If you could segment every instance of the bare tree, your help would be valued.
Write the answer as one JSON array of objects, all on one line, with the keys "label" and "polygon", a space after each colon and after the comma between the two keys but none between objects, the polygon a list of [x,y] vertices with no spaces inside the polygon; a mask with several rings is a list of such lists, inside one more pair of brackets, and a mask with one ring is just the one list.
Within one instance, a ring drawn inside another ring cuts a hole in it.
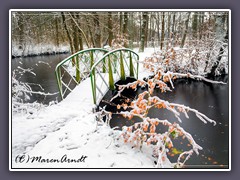
[{"label": "bare tree", "polygon": [[100,24],[99,15],[95,12],[93,13],[94,19],[94,23],[95,31],[94,35],[95,39],[95,43],[96,47],[101,47],[101,37]]},{"label": "bare tree", "polygon": [[168,46],[170,41],[171,27],[170,29],[171,25],[171,12],[168,12],[168,20],[167,33],[167,41],[166,42],[167,48],[168,50]]},{"label": "bare tree", "polygon": [[119,34],[123,33],[122,32],[123,20],[122,12],[119,12],[119,27],[120,25],[119,30]]},{"label": "bare tree", "polygon": [[144,46],[147,47],[148,43],[148,36],[149,22],[149,18],[147,13],[146,20],[146,26],[144,32],[145,33],[144,38],[145,38],[144,41]]},{"label": "bare tree", "polygon": [[200,14],[201,16],[199,18],[199,38],[201,41],[202,37],[203,27],[202,25],[204,24],[204,12],[201,12]]},{"label": "bare tree", "polygon": [[16,14],[18,15],[18,21],[19,35],[19,48],[22,49],[23,48],[24,40],[24,18],[22,13],[20,12]]},{"label": "bare tree", "polygon": [[165,14],[164,13],[166,12],[162,12],[162,24],[161,37],[160,49],[162,50],[164,42],[164,40],[165,32],[164,34],[165,28]]},{"label": "bare tree", "polygon": [[157,29],[157,33],[158,43],[158,47],[160,44],[160,14],[158,11],[156,21]]},{"label": "bare tree", "polygon": [[92,29],[89,20],[90,22],[89,17],[89,16],[84,15],[84,17],[86,22],[87,28],[87,32],[88,30],[91,42],[91,46],[93,47],[97,47],[95,45],[95,41],[93,35]]},{"label": "bare tree", "polygon": [[[123,27],[123,35],[124,37],[128,36],[128,12],[124,12]],[[124,47],[128,47],[127,43],[126,42],[125,40],[124,42]]]},{"label": "bare tree", "polygon": [[[228,28],[226,32],[224,32],[224,27],[225,15],[217,15],[216,18],[215,36],[215,37],[219,43],[217,41],[217,44],[220,44],[220,47],[218,55],[214,64],[212,67],[211,72],[209,74],[210,76],[214,76],[215,74],[215,72],[218,67],[224,53],[224,48],[225,50],[228,40]],[[224,36],[222,35],[225,34]]]},{"label": "bare tree", "polygon": [[112,17],[112,13],[110,12],[108,12],[108,43],[110,47],[112,46],[113,34],[113,30]]},{"label": "bare tree", "polygon": [[59,40],[59,24],[58,19],[59,18],[55,17],[55,27],[56,29],[55,33],[56,39],[56,44],[58,48],[60,43]]},{"label": "bare tree", "polygon": [[173,15],[173,19],[172,28],[172,46],[176,45],[175,44],[175,38],[176,34],[175,29],[175,22],[176,14],[174,11]]},{"label": "bare tree", "polygon": [[129,30],[130,35],[129,39],[130,41],[129,46],[132,50],[133,46],[134,36],[134,18],[133,20],[134,16],[132,11],[130,14],[130,22],[129,27],[130,25]]},{"label": "bare tree", "polygon": [[148,12],[145,11],[144,13],[143,11],[142,20],[141,32],[141,36],[140,45],[139,52],[144,52],[144,47],[145,35],[145,31],[147,23],[147,20]]},{"label": "bare tree", "polygon": [[[81,30],[78,28],[77,29],[78,33],[79,47],[80,49],[78,50],[83,50],[83,39]],[[76,20],[77,18],[80,22],[81,21],[80,16],[78,13],[76,16]],[[81,25],[78,21],[79,25],[80,27]],[[90,45],[89,46],[90,48]]]},{"label": "bare tree", "polygon": [[189,20],[191,12],[188,12],[187,19],[185,21],[185,28],[181,43],[181,46],[180,46],[182,49],[185,43],[186,37],[188,32],[188,28]]},{"label": "bare tree", "polygon": [[66,23],[66,19],[65,16],[63,12],[61,12],[62,19],[65,30],[67,34],[70,46],[71,52],[74,53],[73,41],[68,28]]},{"label": "bare tree", "polygon": [[198,26],[198,12],[194,12],[192,24],[193,36],[193,38],[197,38]]}]

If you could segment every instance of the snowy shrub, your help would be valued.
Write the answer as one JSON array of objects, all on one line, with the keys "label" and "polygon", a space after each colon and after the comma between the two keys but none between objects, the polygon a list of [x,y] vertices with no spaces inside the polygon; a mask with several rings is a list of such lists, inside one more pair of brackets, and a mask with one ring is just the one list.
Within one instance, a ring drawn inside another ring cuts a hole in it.
[{"label": "snowy shrub", "polygon": [[129,36],[126,34],[117,34],[116,36],[112,41],[112,50],[120,48],[124,48],[124,45],[129,43],[129,39],[128,41]]},{"label": "snowy shrub", "polygon": [[154,52],[150,57],[146,57],[144,61],[144,67],[154,72],[157,68],[161,68],[161,70],[165,72],[169,71],[183,73],[187,73],[189,72],[195,75],[204,75],[208,74],[216,63],[219,56],[219,51],[222,46],[224,51],[222,57],[218,66],[215,72],[215,75],[228,74],[228,50],[227,43],[216,41],[212,41],[208,40],[210,41],[204,42],[199,41],[197,44],[189,44],[184,48],[178,48],[178,47],[167,49],[169,50],[158,51]]},{"label": "snowy shrub", "polygon": [[111,42],[111,46],[109,50],[115,50],[113,49],[123,48],[127,46],[128,46],[129,42],[129,34],[127,33],[122,33],[121,30],[119,23],[115,23],[113,26],[113,32],[116,32],[116,34],[112,40]]}]

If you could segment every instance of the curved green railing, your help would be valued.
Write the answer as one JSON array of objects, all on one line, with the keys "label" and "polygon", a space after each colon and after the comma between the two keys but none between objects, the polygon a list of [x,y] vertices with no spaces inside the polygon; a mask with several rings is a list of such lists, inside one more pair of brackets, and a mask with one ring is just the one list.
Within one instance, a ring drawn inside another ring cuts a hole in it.
[{"label": "curved green railing", "polygon": [[58,64],[57,65],[55,69],[55,73],[57,81],[60,94],[62,99],[67,95],[67,93],[72,91],[76,85],[86,78],[89,77],[92,66],[105,54],[109,51],[108,50],[100,48],[89,48],[91,49],[82,50],[66,58]]},{"label": "curved green railing", "polygon": [[125,80],[127,76],[128,77],[133,77],[137,79],[138,77],[138,62],[139,58],[138,54],[131,50],[132,49],[120,48],[122,49],[117,49],[109,52],[107,53],[98,60],[92,67],[90,73],[92,89],[93,100],[94,104],[95,104],[99,103],[102,98],[106,93],[109,89],[114,91],[115,87],[114,83],[119,80]]}]

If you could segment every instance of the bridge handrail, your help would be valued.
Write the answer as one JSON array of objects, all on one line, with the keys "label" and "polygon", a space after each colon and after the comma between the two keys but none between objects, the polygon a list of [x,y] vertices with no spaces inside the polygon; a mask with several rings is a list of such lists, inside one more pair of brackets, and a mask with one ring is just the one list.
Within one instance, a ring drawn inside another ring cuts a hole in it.
[{"label": "bridge handrail", "polygon": [[[64,97],[62,90],[63,92],[62,88],[62,84],[60,76],[61,76],[61,72],[59,72],[60,68],[61,66],[62,68],[62,65],[68,61],[72,60],[75,57],[81,54],[82,54],[92,51],[92,52],[97,51],[101,51],[105,53],[110,52],[106,49],[100,48],[89,48],[91,49],[81,50],[71,55],[60,62],[59,62],[55,68],[55,74],[57,81],[59,91],[62,99],[63,99],[63,95]],[[77,79],[74,79],[75,83],[78,84],[80,83],[75,80]]]},{"label": "bridge handrail", "polygon": [[[111,54],[115,53],[113,52],[122,51],[129,51],[135,54],[138,58],[139,60],[139,55],[137,53],[130,49],[126,48],[120,48],[112,51],[108,51],[108,53],[107,53],[99,60],[92,66],[91,70],[91,74],[90,75],[92,74],[92,70],[102,61],[108,56]],[[137,69],[138,71],[138,68]]]},{"label": "bridge handrail", "polygon": [[[98,60],[92,67],[90,73],[91,82],[92,90],[93,100],[94,104],[97,104],[96,90],[98,90],[95,88],[98,88],[96,84],[95,75],[95,70],[96,68],[99,64],[100,63],[104,61],[108,56],[113,55],[117,57],[116,53],[115,55],[114,53],[118,52],[119,50],[119,52],[124,51],[130,52],[130,57],[132,52],[137,58],[137,62],[139,59],[139,55],[137,53],[130,49],[126,48],[121,48],[119,49],[115,49],[117,50],[110,51],[101,57],[102,58]],[[138,78],[138,71],[139,63],[137,63],[136,73],[134,74],[136,74],[136,78]],[[130,65],[129,70],[130,68],[130,72],[132,67],[133,69],[133,65]],[[110,85],[109,86],[110,88]]]},{"label": "bridge handrail", "polygon": [[110,52],[108,50],[100,48],[89,48],[91,49],[82,50],[77,52],[66,58],[59,63],[57,65],[55,69],[55,73],[56,71],[59,67],[60,66],[66,62],[66,61],[70,60],[74,57],[85,52],[91,51],[94,50],[101,50],[106,52]]}]

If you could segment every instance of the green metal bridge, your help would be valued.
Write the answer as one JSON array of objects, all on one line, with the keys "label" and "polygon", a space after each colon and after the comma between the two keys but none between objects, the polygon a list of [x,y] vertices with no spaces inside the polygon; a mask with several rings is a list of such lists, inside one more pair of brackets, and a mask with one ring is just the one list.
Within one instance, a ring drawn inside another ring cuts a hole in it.
[{"label": "green metal bridge", "polygon": [[57,65],[55,69],[55,73],[61,97],[63,99],[79,84],[85,79],[90,77],[91,81],[91,85],[93,102],[96,106],[101,100],[109,89],[114,91],[115,87],[115,82],[126,79],[126,77],[131,77],[138,78],[138,62],[139,58],[138,54],[130,49],[123,48],[110,51],[100,48],[91,48],[84,50],[80,51],[68,57],[62,61]]}]

